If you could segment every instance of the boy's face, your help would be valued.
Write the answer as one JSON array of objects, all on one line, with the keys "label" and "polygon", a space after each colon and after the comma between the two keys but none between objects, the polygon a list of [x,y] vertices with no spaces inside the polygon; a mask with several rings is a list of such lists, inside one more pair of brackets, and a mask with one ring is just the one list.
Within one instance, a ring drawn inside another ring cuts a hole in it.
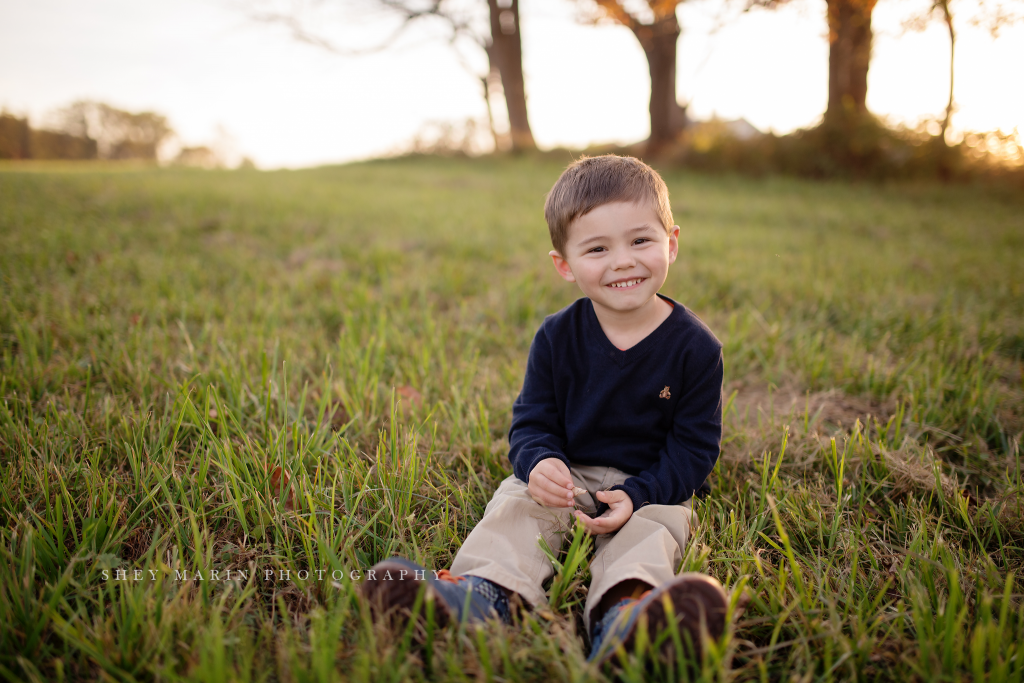
[{"label": "boy's face", "polygon": [[677,257],[679,227],[674,225],[668,234],[654,209],[646,204],[616,202],[601,206],[572,222],[563,255],[554,250],[550,252],[556,269],[566,281],[575,282],[596,307],[620,314],[638,311],[651,301],[665,282],[669,266]]}]

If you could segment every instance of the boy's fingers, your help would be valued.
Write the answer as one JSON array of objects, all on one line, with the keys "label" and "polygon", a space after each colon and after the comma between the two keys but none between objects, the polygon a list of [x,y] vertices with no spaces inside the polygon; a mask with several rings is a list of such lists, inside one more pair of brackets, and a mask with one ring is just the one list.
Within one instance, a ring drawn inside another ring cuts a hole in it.
[{"label": "boy's fingers", "polygon": [[606,512],[599,517],[592,519],[595,528],[599,529],[603,534],[621,528],[628,519],[628,517],[618,510],[613,509]]},{"label": "boy's fingers", "polygon": [[562,472],[553,472],[551,473],[545,473],[545,476],[555,485],[562,489],[568,490],[572,488],[573,486],[571,478],[567,476],[563,477],[561,476]]},{"label": "boy's fingers", "polygon": [[547,491],[543,490],[540,490],[533,494],[535,499],[539,500],[542,504],[553,507],[562,507],[566,506],[566,501]]},{"label": "boy's fingers", "polygon": [[596,520],[579,511],[576,516],[579,520],[583,522],[586,529],[592,534],[597,534],[603,532],[600,526],[596,524]]},{"label": "boy's fingers", "polygon": [[540,463],[543,465],[550,465],[550,467],[545,467],[542,471],[546,476],[557,484],[563,487],[572,488],[572,482],[569,470],[561,460],[553,459]]},{"label": "boy's fingers", "polygon": [[544,491],[531,491],[530,496],[537,502],[542,505],[549,507],[567,507],[564,501]]},{"label": "boy's fingers", "polygon": [[564,497],[571,502],[574,498],[573,491],[573,485],[570,479],[567,486],[562,484],[560,480],[554,479],[556,480],[548,479],[557,490],[557,494],[560,497]]},{"label": "boy's fingers", "polygon": [[591,518],[582,513],[577,513],[577,517],[583,522],[588,532],[594,535],[602,535],[611,533],[621,528],[622,523],[615,520],[608,516],[603,515],[597,518]]},{"label": "boy's fingers", "polygon": [[560,498],[566,500],[571,500],[571,491],[563,486],[547,477],[542,474],[539,478],[539,483],[543,489]]},{"label": "boy's fingers", "polygon": [[542,476],[538,476],[530,492],[536,498],[538,498],[546,505],[557,507],[569,507],[572,503],[572,499],[566,495],[566,490],[558,486],[554,483]]}]

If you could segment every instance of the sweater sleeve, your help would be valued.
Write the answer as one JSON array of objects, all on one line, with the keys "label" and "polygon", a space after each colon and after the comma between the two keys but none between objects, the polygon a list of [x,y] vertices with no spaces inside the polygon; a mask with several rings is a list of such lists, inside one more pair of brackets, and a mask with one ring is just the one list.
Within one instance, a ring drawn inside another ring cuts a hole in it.
[{"label": "sweater sleeve", "polygon": [[564,451],[566,441],[565,428],[560,417],[555,393],[552,366],[552,354],[550,342],[543,326],[538,330],[531,346],[522,390],[512,407],[512,420],[509,436],[510,447],[509,456],[516,478],[528,483],[530,474],[537,463],[546,458],[557,457],[569,467],[569,461]]},{"label": "sweater sleeve", "polygon": [[716,346],[716,354],[706,354],[703,361],[698,361],[692,372],[687,368],[689,377],[673,416],[673,425],[660,452],[658,460],[650,467],[611,489],[624,491],[630,496],[634,511],[647,504],[678,504],[692,497],[702,486],[714,467],[719,457],[722,431],[722,404],[723,360],[720,346]]}]

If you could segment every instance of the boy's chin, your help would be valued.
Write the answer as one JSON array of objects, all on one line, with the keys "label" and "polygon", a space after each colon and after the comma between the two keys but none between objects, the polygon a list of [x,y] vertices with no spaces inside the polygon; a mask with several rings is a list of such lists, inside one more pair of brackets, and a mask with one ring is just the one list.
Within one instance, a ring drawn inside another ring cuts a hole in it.
[{"label": "boy's chin", "polygon": [[650,296],[616,300],[611,297],[604,297],[598,298],[590,297],[592,301],[606,310],[613,311],[617,313],[626,314],[643,310],[657,298],[655,294]]}]

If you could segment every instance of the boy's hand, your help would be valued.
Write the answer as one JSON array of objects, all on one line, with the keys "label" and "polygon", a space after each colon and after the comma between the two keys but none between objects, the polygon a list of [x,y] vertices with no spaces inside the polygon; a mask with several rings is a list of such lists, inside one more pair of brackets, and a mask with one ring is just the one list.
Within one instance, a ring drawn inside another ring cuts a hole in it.
[{"label": "boy's hand", "polygon": [[588,531],[595,535],[612,533],[622,527],[629,519],[633,511],[633,504],[628,495],[623,490],[612,490],[610,491],[599,491],[595,494],[598,500],[608,504],[610,509],[599,517],[592,518],[581,512],[576,510],[576,517],[583,521]]},{"label": "boy's hand", "polygon": [[570,507],[574,505],[573,484],[568,467],[559,458],[548,458],[541,461],[534,467],[529,476],[528,491],[535,500],[550,507]]}]

